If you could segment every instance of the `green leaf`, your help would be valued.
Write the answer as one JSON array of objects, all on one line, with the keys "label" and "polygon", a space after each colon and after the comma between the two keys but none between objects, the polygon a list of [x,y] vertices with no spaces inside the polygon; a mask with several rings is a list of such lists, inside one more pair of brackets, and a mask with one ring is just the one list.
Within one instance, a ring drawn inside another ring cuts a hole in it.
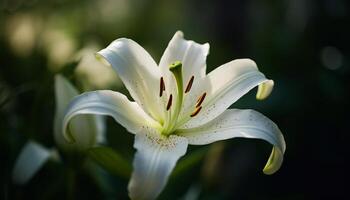
[{"label": "green leaf", "polygon": [[127,161],[119,154],[112,149],[108,147],[93,147],[88,150],[88,156],[106,170],[112,174],[118,176],[128,179],[129,179],[131,174],[132,168],[131,164]]}]

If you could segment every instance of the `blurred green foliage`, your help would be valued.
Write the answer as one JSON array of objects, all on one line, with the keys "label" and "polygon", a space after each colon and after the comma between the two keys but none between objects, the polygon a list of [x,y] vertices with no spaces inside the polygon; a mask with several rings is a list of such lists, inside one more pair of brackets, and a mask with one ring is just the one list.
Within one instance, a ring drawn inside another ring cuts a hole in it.
[{"label": "blurred green foliage", "polygon": [[[78,170],[72,166],[50,162],[25,186],[14,185],[11,181],[11,171],[20,150],[28,139],[33,139],[48,147],[54,146],[53,133],[54,98],[53,87],[53,75],[60,71],[81,90],[110,89],[127,92],[116,76],[110,78],[108,70],[101,68],[98,76],[87,66],[90,61],[77,65],[85,56],[78,53],[85,49],[89,50],[87,56],[93,56],[92,49],[97,51],[119,37],[127,37],[139,42],[158,62],[168,42],[176,30],[182,30],[187,38],[203,43],[208,41],[212,47],[207,62],[208,71],[235,58],[249,57],[256,61],[261,71],[275,81],[275,88],[270,98],[261,102],[256,101],[252,92],[231,107],[256,109],[277,123],[285,136],[287,147],[284,164],[278,173],[271,176],[263,175],[261,171],[270,152],[270,145],[260,141],[237,139],[202,147],[191,147],[188,155],[182,159],[160,199],[184,199],[197,196],[201,199],[318,199],[329,197],[339,199],[345,197],[345,166],[347,125],[350,121],[348,113],[349,109],[349,2],[341,0],[306,1],[298,0],[276,1],[225,1],[193,0],[189,1],[131,0],[54,0],[50,1],[36,0],[0,0],[0,199],[127,199],[127,179],[112,175],[89,160],[87,164]],[[130,165],[134,153],[133,136],[111,119],[107,119],[107,139],[109,148],[116,150]]]}]

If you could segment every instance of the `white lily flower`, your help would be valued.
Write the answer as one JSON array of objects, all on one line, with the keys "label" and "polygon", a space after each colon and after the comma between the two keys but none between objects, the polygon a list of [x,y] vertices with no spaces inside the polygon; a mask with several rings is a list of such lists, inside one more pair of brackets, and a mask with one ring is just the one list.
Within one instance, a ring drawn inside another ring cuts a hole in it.
[{"label": "white lily flower", "polygon": [[273,122],[256,111],[248,110],[228,109],[229,106],[253,88],[259,85],[257,99],[265,99],[270,93],[273,86],[273,81],[266,78],[258,69],[254,61],[247,59],[238,59],[225,64],[206,75],[206,57],[209,52],[209,44],[199,44],[192,41],[184,40],[182,32],[178,31],[173,37],[163,55],[158,66],[152,58],[142,47],[132,40],[124,38],[115,40],[106,48],[98,52],[97,55],[109,62],[122,80],[135,102],[131,101],[123,94],[107,90],[103,90],[84,93],[73,100],[66,112],[63,122],[64,137],[71,142],[78,139],[66,131],[69,121],[76,115],[85,114],[110,115],[131,133],[135,134],[135,140],[134,147],[137,151],[133,163],[133,172],[128,187],[130,199],[155,199],[163,189],[178,159],[186,153],[188,144],[201,145],[236,137],[253,138],[265,140],[274,146],[269,159],[264,169],[264,173],[271,174],[277,171],[281,166],[285,149],[285,141],[279,129]]},{"label": "white lily flower", "polygon": [[[62,135],[61,123],[62,123],[64,111],[71,100],[80,93],[78,91],[67,79],[60,75],[56,75],[55,80],[55,87],[56,109],[54,124],[54,138],[59,150],[68,154],[71,153],[83,153],[89,148],[96,145],[96,144],[104,142],[104,123],[101,116],[80,116],[74,119],[70,124],[70,132],[75,137],[79,138],[76,143],[72,144],[67,142]],[[56,148],[49,149],[34,141],[29,141],[22,149],[16,161],[13,171],[13,181],[18,184],[24,184],[30,180],[50,158],[58,161],[60,158]]]}]

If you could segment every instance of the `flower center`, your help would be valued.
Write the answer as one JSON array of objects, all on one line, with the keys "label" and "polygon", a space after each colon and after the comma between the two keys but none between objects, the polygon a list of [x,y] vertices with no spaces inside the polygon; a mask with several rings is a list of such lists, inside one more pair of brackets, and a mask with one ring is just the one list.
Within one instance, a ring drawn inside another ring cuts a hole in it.
[{"label": "flower center", "polygon": [[[163,128],[162,134],[169,135],[174,132],[174,130],[176,127],[179,115],[180,114],[184,98],[184,94],[189,93],[192,87],[193,82],[195,77],[191,76],[190,80],[188,82],[184,92],[183,85],[182,64],[179,60],[169,65],[169,69],[172,73],[176,81],[177,95],[174,104],[173,96],[171,93],[169,96],[168,101],[166,106],[167,114],[165,122]],[[202,108],[202,104],[206,96],[206,92],[204,92],[198,99],[195,105],[194,111],[188,113],[189,117],[194,117],[198,115]],[[165,89],[165,85],[163,77],[161,77],[160,82],[160,90],[159,94],[161,98]]]}]

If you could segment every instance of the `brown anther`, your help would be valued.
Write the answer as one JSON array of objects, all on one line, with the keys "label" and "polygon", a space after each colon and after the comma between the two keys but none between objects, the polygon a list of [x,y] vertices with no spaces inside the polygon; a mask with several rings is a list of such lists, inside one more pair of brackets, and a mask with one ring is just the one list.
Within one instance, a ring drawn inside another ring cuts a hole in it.
[{"label": "brown anther", "polygon": [[199,107],[200,107],[204,100],[206,96],[206,92],[202,94],[198,99],[196,104],[196,108]]},{"label": "brown anther", "polygon": [[185,91],[185,93],[188,93],[190,90],[192,86],[194,80],[194,76],[192,76],[187,85]]},{"label": "brown anther", "polygon": [[172,104],[172,95],[171,93],[167,104],[166,110],[168,111],[170,108]]},{"label": "brown anther", "polygon": [[160,82],[160,91],[159,96],[161,97],[163,93],[164,90],[165,92],[165,85],[163,77],[161,77]]},{"label": "brown anther", "polygon": [[199,113],[202,108],[202,106],[198,107],[197,107],[194,112],[190,115],[190,117],[194,117],[195,116]]}]

